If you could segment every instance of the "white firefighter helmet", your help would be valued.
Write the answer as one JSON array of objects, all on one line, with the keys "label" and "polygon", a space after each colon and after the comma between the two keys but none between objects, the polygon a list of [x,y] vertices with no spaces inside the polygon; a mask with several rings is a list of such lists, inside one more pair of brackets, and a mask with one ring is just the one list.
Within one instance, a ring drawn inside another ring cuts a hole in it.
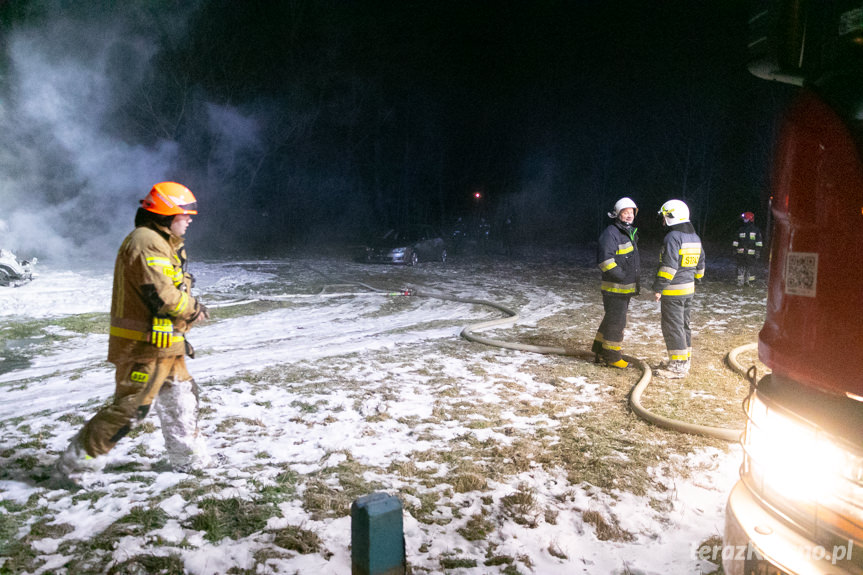
[{"label": "white firefighter helmet", "polygon": [[690,212],[688,207],[682,200],[673,199],[664,203],[661,207],[658,213],[663,216],[666,225],[670,226],[690,221]]},{"label": "white firefighter helmet", "polygon": [[636,204],[631,198],[627,197],[623,197],[616,202],[613,208],[613,211],[608,213],[609,218],[616,218],[623,209],[630,208],[634,209],[634,216],[637,215],[638,209]]}]

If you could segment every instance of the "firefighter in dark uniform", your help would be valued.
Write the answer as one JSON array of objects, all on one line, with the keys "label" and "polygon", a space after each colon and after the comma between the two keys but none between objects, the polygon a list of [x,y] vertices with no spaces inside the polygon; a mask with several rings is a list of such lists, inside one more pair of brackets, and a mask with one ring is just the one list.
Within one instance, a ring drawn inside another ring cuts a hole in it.
[{"label": "firefighter in dark uniform", "polygon": [[755,265],[759,258],[763,245],[761,232],[754,222],[755,217],[753,212],[745,212],[740,215],[742,223],[736,234],[733,244],[736,260],[737,286],[751,286],[755,279]]},{"label": "firefighter in dark uniform", "polygon": [[703,277],[705,270],[705,256],[700,239],[690,221],[690,212],[688,206],[680,200],[668,200],[660,209],[667,232],[664,238],[659,265],[652,287],[656,301],[661,301],[661,327],[670,360],[658,368],[657,375],[672,378],[683,378],[689,373],[692,352],[690,323],[691,307],[695,290],[695,282]]},{"label": "firefighter in dark uniform", "polygon": [[612,212],[607,215],[614,220],[600,235],[597,250],[597,265],[602,273],[601,289],[604,311],[604,315],[596,334],[592,349],[597,363],[620,368],[626,368],[628,364],[623,358],[621,351],[627,319],[627,315],[630,299],[640,291],[640,260],[637,244],[637,229],[632,225],[638,209],[634,201],[627,196],[617,201]]}]

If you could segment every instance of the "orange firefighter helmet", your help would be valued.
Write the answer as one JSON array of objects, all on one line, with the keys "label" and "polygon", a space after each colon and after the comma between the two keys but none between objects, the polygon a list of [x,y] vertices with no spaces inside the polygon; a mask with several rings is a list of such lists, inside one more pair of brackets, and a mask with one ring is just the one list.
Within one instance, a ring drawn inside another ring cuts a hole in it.
[{"label": "orange firefighter helmet", "polygon": [[198,214],[196,198],[188,188],[178,183],[169,181],[155,184],[148,194],[141,202],[142,208],[153,213],[169,216],[183,214]]}]

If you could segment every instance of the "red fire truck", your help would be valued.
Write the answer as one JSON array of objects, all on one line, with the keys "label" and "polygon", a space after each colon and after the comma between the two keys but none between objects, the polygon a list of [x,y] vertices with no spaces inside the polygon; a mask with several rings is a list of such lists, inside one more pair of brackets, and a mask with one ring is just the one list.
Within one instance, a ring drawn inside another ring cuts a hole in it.
[{"label": "red fire truck", "polygon": [[739,479],[728,499],[722,564],[727,575],[824,574],[863,573],[863,2],[859,0],[781,0],[762,2],[752,16],[752,73],[765,79],[798,84],[799,91],[783,119],[773,165],[771,210],[772,226],[766,321],[758,339],[759,357],[772,371],[754,384],[745,405],[748,420],[742,440],[744,456]]}]

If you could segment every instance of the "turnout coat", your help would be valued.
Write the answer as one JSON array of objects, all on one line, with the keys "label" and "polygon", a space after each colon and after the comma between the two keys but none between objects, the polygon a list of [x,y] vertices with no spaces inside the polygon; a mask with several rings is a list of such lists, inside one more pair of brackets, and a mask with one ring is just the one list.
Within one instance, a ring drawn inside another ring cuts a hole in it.
[{"label": "turnout coat", "polygon": [[670,227],[664,239],[662,250],[660,254],[660,264],[653,282],[652,288],[654,292],[661,293],[663,297],[670,296],[684,296],[693,294],[695,290],[695,280],[703,278],[705,271],[705,255],[700,239],[691,223],[685,222]]},{"label": "turnout coat", "polygon": [[630,296],[637,295],[639,290],[640,258],[637,246],[637,228],[626,225],[617,218],[614,223],[608,226],[600,235],[597,248],[597,264],[602,273],[602,280],[601,289],[603,293],[611,295]]},{"label": "turnout coat", "polygon": [[152,361],[160,357],[181,356],[186,352],[185,334],[199,313],[199,303],[191,294],[192,276],[184,271],[186,261],[183,239],[172,234],[170,229],[151,222],[135,228],[123,241],[116,257],[112,300],[108,360],[116,364],[121,361]]}]

